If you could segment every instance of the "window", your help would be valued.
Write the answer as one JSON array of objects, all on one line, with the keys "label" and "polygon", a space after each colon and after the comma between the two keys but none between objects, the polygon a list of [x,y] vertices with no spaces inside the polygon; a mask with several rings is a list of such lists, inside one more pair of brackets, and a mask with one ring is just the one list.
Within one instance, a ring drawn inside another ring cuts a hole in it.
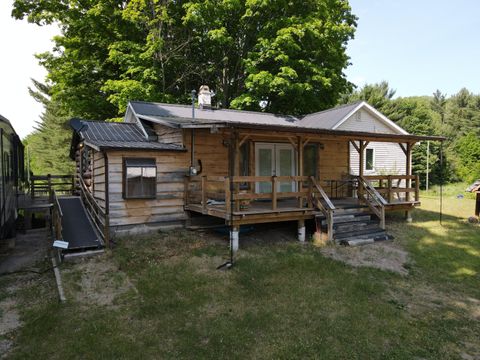
[{"label": "window", "polygon": [[365,166],[365,170],[368,171],[373,171],[374,169],[375,164],[374,153],[374,149],[369,148],[371,149],[366,149],[365,157],[366,159]]},{"label": "window", "polygon": [[123,197],[127,199],[136,198],[156,198],[156,166],[155,159],[132,158],[128,158],[124,160],[124,186]]},{"label": "window", "polygon": [[309,144],[304,147],[303,154],[303,176],[312,176],[317,177],[317,160],[318,148],[316,144]]}]

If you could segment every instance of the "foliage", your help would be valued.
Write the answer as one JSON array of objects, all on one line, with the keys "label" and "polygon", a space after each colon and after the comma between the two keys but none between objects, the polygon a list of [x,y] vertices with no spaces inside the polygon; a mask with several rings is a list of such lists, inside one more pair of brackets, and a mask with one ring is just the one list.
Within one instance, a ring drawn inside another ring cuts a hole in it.
[{"label": "foliage", "polygon": [[472,182],[480,178],[480,138],[475,132],[471,132],[466,135],[458,139],[455,144],[455,149],[458,155],[458,160],[457,168],[459,176],[463,181]]},{"label": "foliage", "polygon": [[96,119],[114,118],[122,114],[129,100],[149,100],[182,103],[188,102],[190,91],[205,83],[215,90],[217,103],[223,107],[247,108],[260,110],[260,103],[264,104],[263,109],[268,111],[298,114],[322,110],[335,104],[340,93],[347,91],[350,85],[342,71],[347,67],[346,43],[353,36],[357,22],[346,0],[271,1],[255,0],[196,1],[120,0],[73,1],[57,0],[43,1],[15,0],[13,15],[40,24],[56,22],[61,26],[62,34],[56,37],[53,51],[39,55],[40,62],[49,72],[48,78],[52,85],[52,98],[60,103],[75,116]]},{"label": "foliage", "polygon": [[71,131],[68,126],[68,116],[58,102],[51,100],[49,96],[50,88],[34,80],[35,90],[30,89],[30,94],[45,106],[45,111],[41,117],[41,121],[33,132],[24,139],[24,142],[27,147],[30,161],[30,171],[37,175],[52,174],[73,174],[74,164],[69,157],[69,150],[71,139]]}]

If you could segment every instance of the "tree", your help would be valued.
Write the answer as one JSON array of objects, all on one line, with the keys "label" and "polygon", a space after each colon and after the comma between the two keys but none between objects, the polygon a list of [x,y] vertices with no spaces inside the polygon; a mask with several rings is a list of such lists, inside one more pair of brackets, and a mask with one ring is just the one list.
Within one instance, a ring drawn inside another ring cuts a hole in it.
[{"label": "tree", "polygon": [[433,93],[433,97],[431,100],[431,106],[432,110],[436,112],[440,115],[442,125],[444,122],[445,114],[446,110],[446,106],[447,102],[445,94],[441,93],[441,91],[437,89],[435,93]]},{"label": "tree", "polygon": [[458,155],[457,164],[457,170],[461,180],[468,182],[472,182],[475,180],[480,178],[480,138],[475,132],[471,132],[466,135],[458,139],[455,144],[455,149]]},{"label": "tree", "polygon": [[361,88],[350,93],[345,94],[342,96],[341,103],[351,103],[357,101],[365,101],[388,117],[392,111],[392,100],[394,96],[396,91],[390,87],[387,81],[381,81],[383,82],[372,84],[366,84]]},{"label": "tree", "polygon": [[268,1],[262,0],[207,0],[197,1],[145,0],[69,0],[15,0],[13,15],[17,18],[25,17],[38,24],[58,22],[63,34],[55,38],[56,46],[52,52],[39,55],[39,59],[48,71],[52,89],[52,97],[76,116],[105,119],[122,115],[128,100],[148,100],[187,103],[191,91],[206,83],[217,92],[217,102],[224,107],[248,109],[263,109],[267,111],[299,114],[324,109],[335,104],[339,94],[348,90],[350,85],[342,71],[349,64],[345,44],[353,37],[357,18],[352,14],[347,0]]}]

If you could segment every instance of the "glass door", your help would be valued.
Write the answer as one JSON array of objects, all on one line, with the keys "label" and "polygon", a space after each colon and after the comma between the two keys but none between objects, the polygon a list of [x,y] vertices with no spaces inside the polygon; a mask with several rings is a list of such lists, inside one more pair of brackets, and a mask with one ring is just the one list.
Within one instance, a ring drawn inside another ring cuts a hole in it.
[{"label": "glass door", "polygon": [[[256,176],[292,176],[296,175],[295,149],[289,144],[257,143],[255,145],[255,158]],[[277,183],[277,192],[291,192],[296,190],[295,182],[291,181],[283,181]],[[256,193],[268,193],[272,191],[271,182],[256,182]]]}]

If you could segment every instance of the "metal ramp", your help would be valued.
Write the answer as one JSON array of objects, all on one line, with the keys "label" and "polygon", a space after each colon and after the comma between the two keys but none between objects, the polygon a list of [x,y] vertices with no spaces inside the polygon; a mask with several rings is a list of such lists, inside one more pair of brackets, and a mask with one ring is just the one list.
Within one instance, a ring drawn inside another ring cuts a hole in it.
[{"label": "metal ramp", "polygon": [[63,215],[61,220],[62,224],[62,235],[64,241],[68,242],[68,251],[74,251],[98,248],[103,246],[101,239],[89,218],[80,197],[76,196],[77,197],[59,197],[58,200],[59,206]]}]

